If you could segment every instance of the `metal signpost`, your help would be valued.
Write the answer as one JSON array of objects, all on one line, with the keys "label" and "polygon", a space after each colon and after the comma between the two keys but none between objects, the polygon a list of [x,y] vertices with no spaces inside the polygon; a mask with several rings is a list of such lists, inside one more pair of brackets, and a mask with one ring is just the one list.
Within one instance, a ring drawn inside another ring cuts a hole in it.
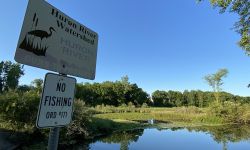
[{"label": "metal signpost", "polygon": [[71,122],[73,110],[73,102],[76,79],[67,76],[66,74],[93,80],[95,77],[97,51],[98,37],[97,33],[86,27],[68,16],[59,10],[43,0],[29,0],[23,24],[17,46],[15,56],[15,60],[20,63],[36,67],[53,71],[60,73],[61,75],[49,73],[46,74],[45,79],[42,97],[40,101],[39,109],[37,117],[36,126],[39,128],[51,128],[48,143],[48,150],[57,149],[59,137],[59,128],[67,125]]},{"label": "metal signpost", "polygon": [[41,98],[38,112],[36,125],[40,128],[45,128],[52,127],[50,133],[49,138],[48,149],[57,149],[57,145],[59,137],[59,127],[67,125],[71,122],[73,110],[73,101],[75,92],[75,88],[76,80],[75,78],[64,76],[66,75],[61,75],[49,73],[47,73],[45,77],[44,85],[43,89],[42,98]]}]

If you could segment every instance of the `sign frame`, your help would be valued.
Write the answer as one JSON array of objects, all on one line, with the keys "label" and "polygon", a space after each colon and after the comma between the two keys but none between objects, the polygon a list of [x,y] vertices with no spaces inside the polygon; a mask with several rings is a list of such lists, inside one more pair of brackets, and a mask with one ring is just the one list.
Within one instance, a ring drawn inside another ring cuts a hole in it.
[{"label": "sign frame", "polygon": [[[47,128],[63,127],[69,125],[72,121],[73,114],[74,110],[74,100],[76,89],[76,79],[74,77],[70,77],[64,74],[57,74],[49,72],[50,73],[46,73],[43,87],[42,94],[40,99],[38,111],[37,116],[36,123],[36,127],[40,129]],[[70,114],[71,116],[70,115],[70,120],[68,124],[60,125],[48,126],[50,125],[46,126],[39,126],[38,122],[39,124],[39,121],[41,112],[42,104],[44,98],[44,94],[46,86],[46,84],[45,84],[47,80],[46,80],[48,76],[49,75],[53,75],[59,77],[69,78],[74,80],[75,84],[74,82],[75,86],[74,87],[74,92],[72,102],[72,110]]]}]

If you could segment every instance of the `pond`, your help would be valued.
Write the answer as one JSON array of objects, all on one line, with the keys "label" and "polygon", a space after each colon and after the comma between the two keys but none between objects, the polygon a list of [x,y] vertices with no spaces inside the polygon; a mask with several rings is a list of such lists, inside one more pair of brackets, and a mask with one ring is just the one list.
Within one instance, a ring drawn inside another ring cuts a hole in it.
[{"label": "pond", "polygon": [[[59,144],[59,149],[99,150],[152,150],[170,149],[173,150],[250,150],[250,125],[246,126],[232,125],[217,126],[187,127],[189,128],[173,127],[169,128],[155,127],[125,131],[117,132],[111,134],[88,142],[84,141],[76,145],[74,144],[66,148],[65,146]],[[15,146],[19,144],[5,137],[14,137],[12,133],[10,136],[10,133],[0,129],[0,149],[15,149]],[[41,147],[46,148],[47,140],[40,145],[35,146],[38,149],[42,149]],[[24,138],[24,135],[19,134],[17,137],[20,137]],[[29,149],[34,149],[34,147],[30,147]],[[14,138],[15,140],[15,133]]]},{"label": "pond", "polygon": [[250,126],[244,126],[240,127],[238,126],[220,126],[216,127],[206,127],[184,128],[176,128],[160,129],[154,128],[140,129],[120,132],[114,133],[106,137],[97,140],[87,144],[87,149],[94,150],[116,150],[118,149],[125,150],[132,149],[130,150],[139,149],[137,150],[153,149],[157,150],[160,149],[183,150],[250,150]]}]

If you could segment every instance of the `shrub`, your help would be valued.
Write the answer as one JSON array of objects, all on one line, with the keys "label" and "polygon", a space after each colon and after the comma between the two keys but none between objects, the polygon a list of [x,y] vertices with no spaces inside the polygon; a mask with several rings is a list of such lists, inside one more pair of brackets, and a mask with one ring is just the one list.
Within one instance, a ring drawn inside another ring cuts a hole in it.
[{"label": "shrub", "polygon": [[223,118],[225,122],[236,123],[240,123],[245,122],[243,116],[246,112],[246,109],[242,104],[234,102],[226,101],[222,104],[215,102],[211,104],[209,110],[211,115],[215,115],[215,116]]},{"label": "shrub", "polygon": [[62,131],[60,135],[60,138],[62,142],[61,144],[67,144],[65,145],[74,144],[83,139],[84,139],[90,135],[90,133],[88,129],[89,127],[87,126],[90,121],[90,117],[92,114],[92,112],[87,109],[84,101],[80,100],[75,100],[74,103],[74,111],[72,121],[67,127],[63,128],[62,127]]},{"label": "shrub", "polygon": [[190,107],[179,107],[178,109],[178,107],[174,110],[178,113],[189,114],[198,114],[202,113],[201,109],[197,107],[193,106],[188,106]]},{"label": "shrub", "polygon": [[141,107],[142,108],[148,108],[149,106],[148,107],[147,103],[143,103]]},{"label": "shrub", "polygon": [[4,93],[0,97],[0,104],[1,102],[0,109],[1,113],[3,118],[6,120],[15,124],[25,123],[26,124],[34,125],[35,123],[36,118],[39,104],[39,100],[40,98],[38,94],[37,96],[37,93],[33,91],[26,92],[22,94],[17,93],[13,91],[12,91]]}]

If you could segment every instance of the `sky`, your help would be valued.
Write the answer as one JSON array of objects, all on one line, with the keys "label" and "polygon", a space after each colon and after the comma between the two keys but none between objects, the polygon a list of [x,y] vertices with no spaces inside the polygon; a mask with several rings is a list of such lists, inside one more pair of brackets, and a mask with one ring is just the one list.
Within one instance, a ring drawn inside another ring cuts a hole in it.
[{"label": "sky", "polygon": [[[114,81],[119,80],[123,76],[128,75],[130,82],[136,84],[150,94],[156,90],[176,90],[180,91],[201,89],[199,90],[210,91],[211,89],[204,80],[204,75],[215,73],[218,69],[227,68],[229,72],[228,76],[224,80],[223,90],[236,95],[246,96],[250,96],[250,89],[246,88],[250,80],[250,57],[236,44],[240,37],[233,29],[233,25],[239,18],[236,14],[226,13],[220,15],[218,9],[214,9],[206,0],[198,5],[195,0],[90,0],[79,1],[65,0],[61,1],[51,0],[46,0],[51,4],[72,18],[98,33],[99,37],[96,72],[96,77],[94,81],[81,78],[76,78],[78,83],[85,82],[92,82]],[[28,0],[2,0],[0,7],[0,61],[5,60],[10,60],[14,62],[14,56],[25,13]],[[24,65],[25,74],[20,80],[20,84],[30,84],[34,79],[39,78],[44,79],[45,74],[50,71]]]}]

